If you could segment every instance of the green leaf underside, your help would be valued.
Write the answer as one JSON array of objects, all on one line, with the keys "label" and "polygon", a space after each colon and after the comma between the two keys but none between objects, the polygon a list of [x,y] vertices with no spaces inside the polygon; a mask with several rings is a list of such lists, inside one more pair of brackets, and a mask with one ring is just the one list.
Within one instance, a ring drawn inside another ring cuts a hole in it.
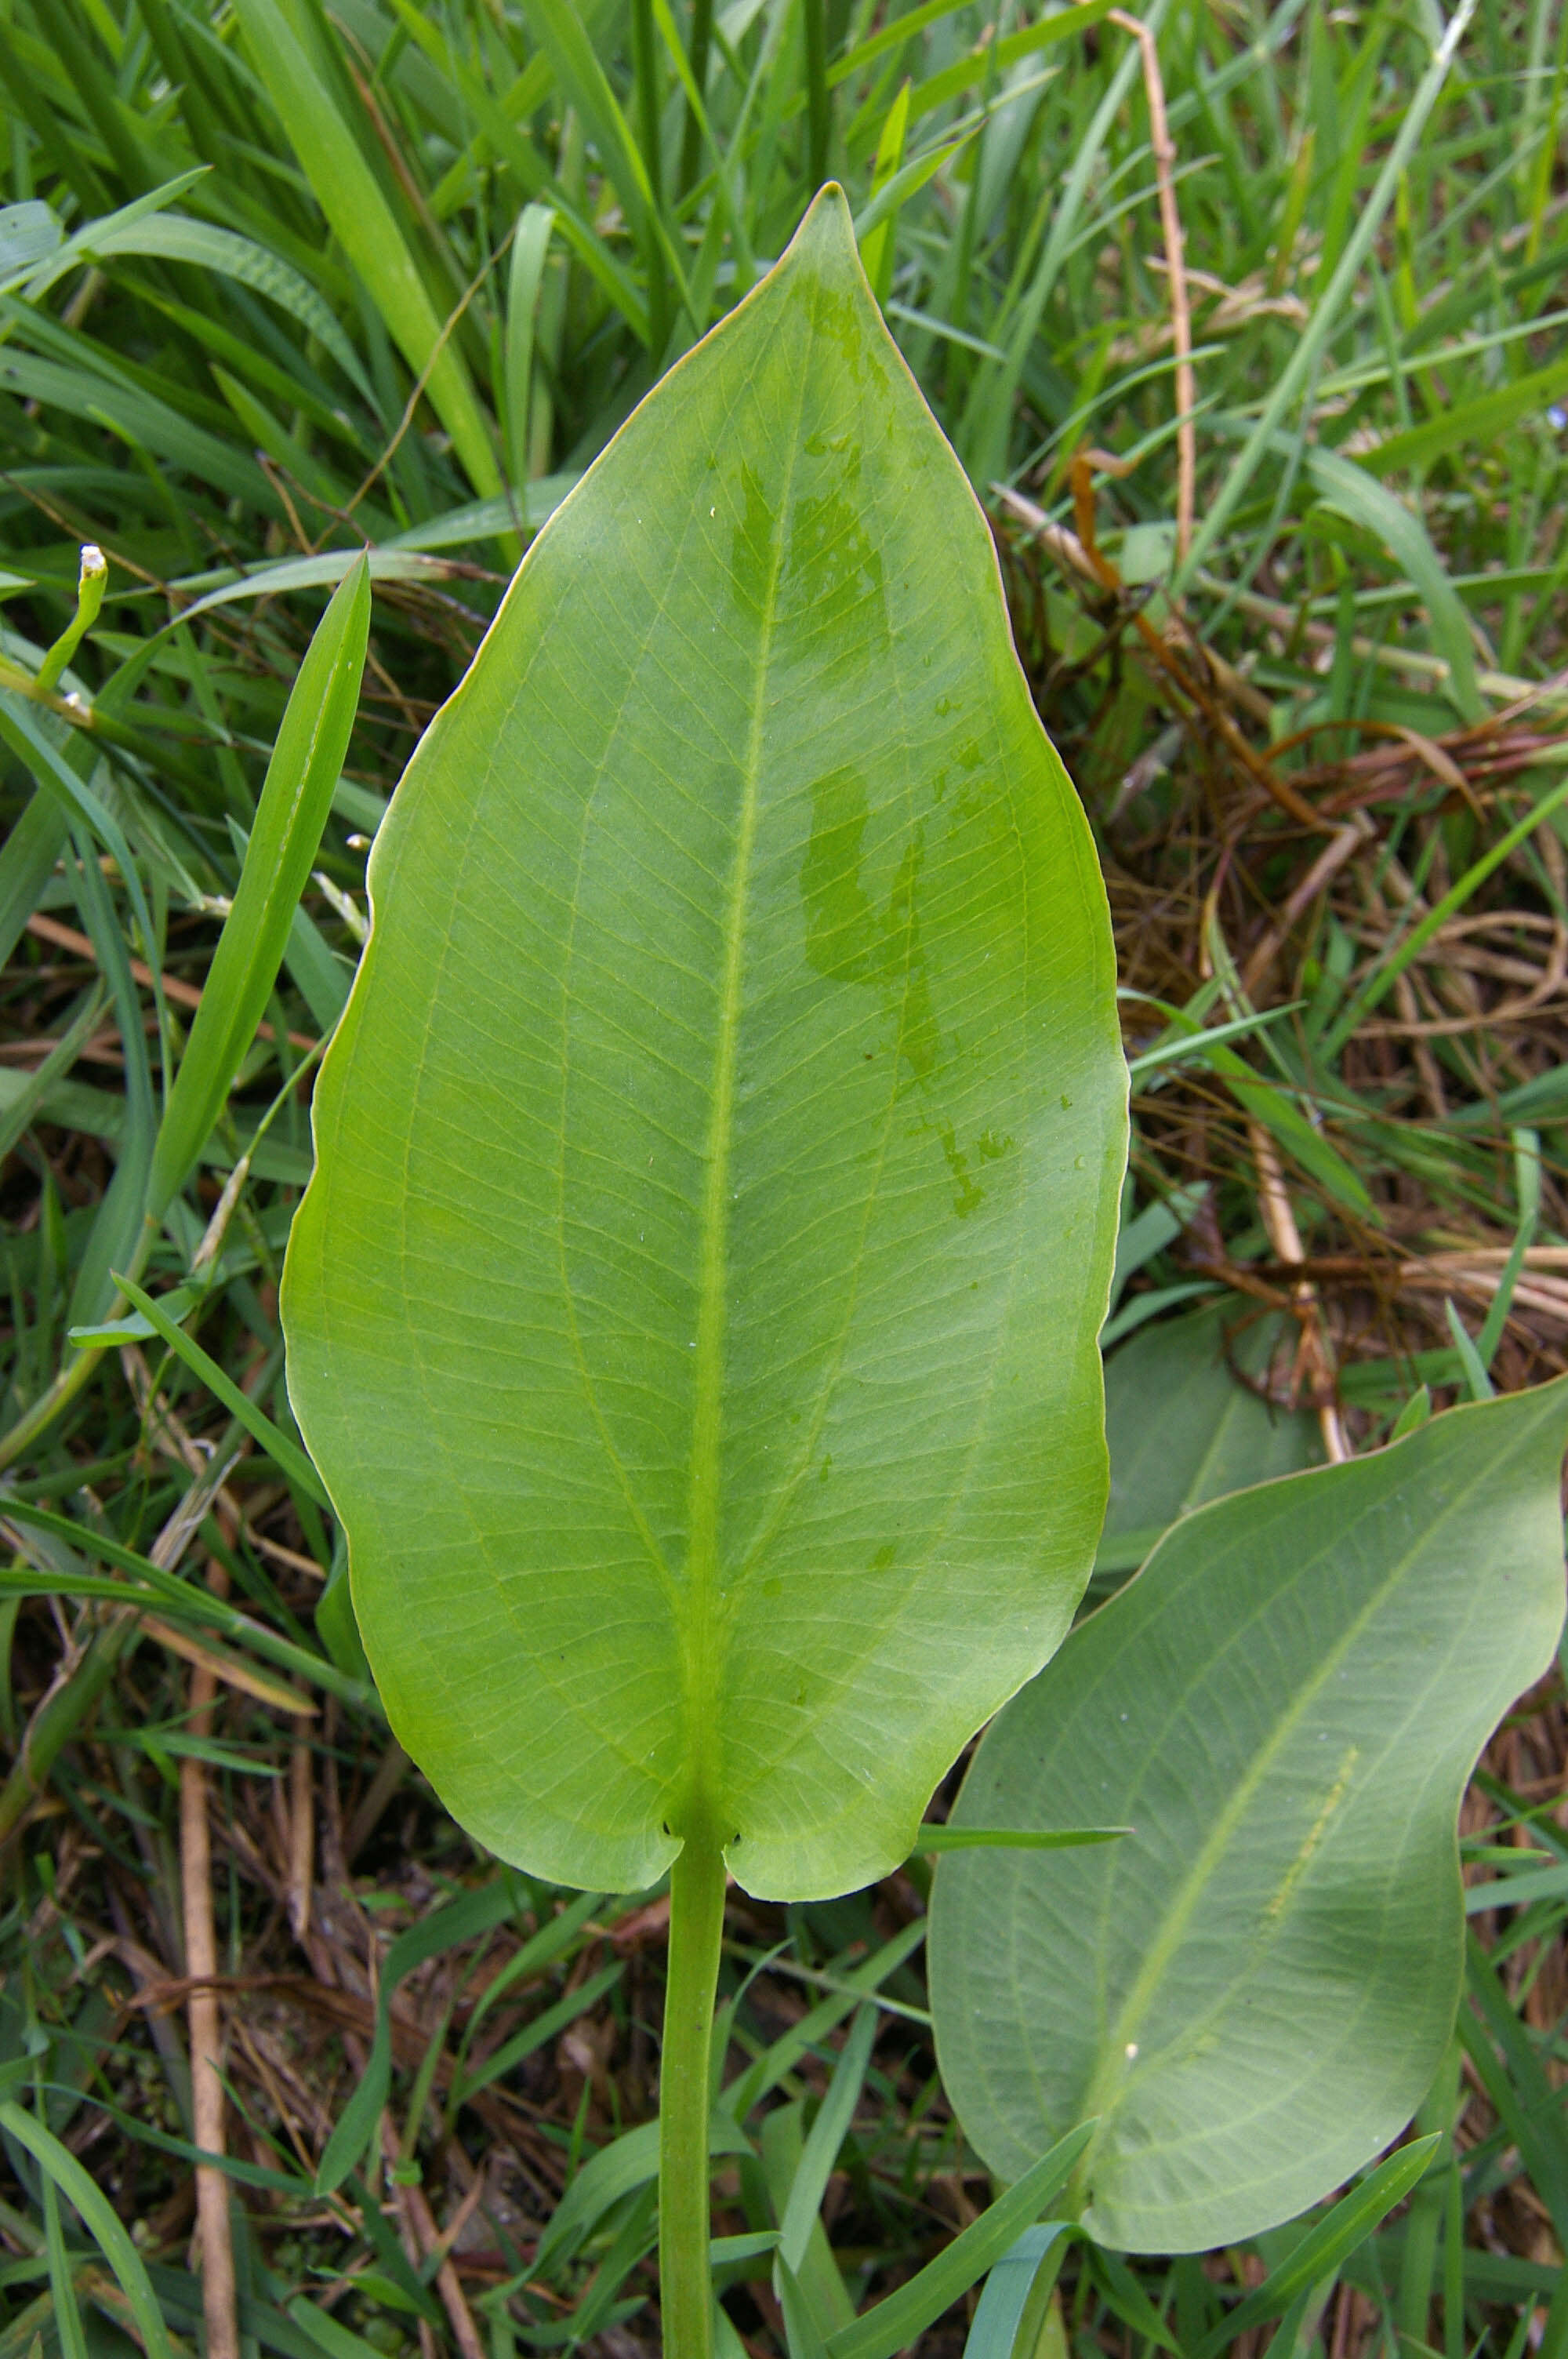
[{"label": "green leaf underside", "polygon": [[1089,832],[1015,663],[987,527],[870,300],[840,194],[827,190],[778,267],[649,397],[539,536],[469,675],[418,750],[374,847],[373,940],[316,1094],[317,1174],[296,1224],[284,1290],[293,1402],[350,1537],[355,1608],[394,1727],[457,1815],[499,1855],[558,1880],[617,1890],[652,1883],[697,1824],[721,1833],[739,1880],[766,1896],[827,1894],[858,1886],[906,1857],[932,1787],[968,1736],[1059,1644],[1088,1572],[1106,1490],[1096,1337],[1106,1302],[1126,1114],[1108,915]]},{"label": "green leaf underside", "polygon": [[1084,2167],[1085,2226],[1099,2243],[1128,2251],[1183,2251],[1235,2242],[1300,2213],[1397,2136],[1426,2092],[1449,2035],[1460,1986],[1463,1919],[1455,1821],[1460,1793],[1480,1747],[1507,1706],[1550,1662],[1563,1613],[1563,1541],[1557,1487],[1568,1408],[1568,1381],[1450,1412],[1387,1451],[1261,1485],[1194,1511],[1162,1541],[1140,1576],[1085,1625],[986,1735],[953,1816],[958,1824],[1127,1819],[1136,1831],[1118,1844],[1052,1854],[974,1851],[939,1864],[931,1930],[932,2000],[943,2076],[968,2135],[993,2170],[1014,2179],[1066,2125],[1095,2113],[1104,2126]]},{"label": "green leaf underside", "polygon": [[1106,1366],[1106,1410],[1111,1482],[1104,1538],[1165,1526],[1199,1504],[1275,1474],[1300,1471],[1319,1454],[1314,1420],[1303,1412],[1275,1406],[1241,1380],[1248,1375],[1263,1385],[1273,1366],[1278,1389],[1300,1332],[1294,1321],[1255,1318],[1255,1307],[1232,1299],[1149,1325],[1119,1347]]}]

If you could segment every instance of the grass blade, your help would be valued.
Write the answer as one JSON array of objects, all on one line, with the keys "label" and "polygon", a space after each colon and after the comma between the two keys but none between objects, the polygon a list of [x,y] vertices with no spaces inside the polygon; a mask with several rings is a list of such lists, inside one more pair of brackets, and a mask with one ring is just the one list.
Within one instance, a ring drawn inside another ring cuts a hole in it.
[{"label": "grass blade", "polygon": [[965,2359],[1028,2359],[1035,2353],[1045,2305],[1054,2288],[1071,2229],[1066,2223],[1054,2222],[1031,2226],[989,2273],[964,2349]]},{"label": "grass blade", "polygon": [[82,1048],[98,1025],[108,997],[103,984],[89,990],[81,1006],[54,1048],[28,1078],[21,1093],[9,1105],[0,1110],[0,1158],[8,1153],[35,1119],[53,1085],[70,1071]]},{"label": "grass blade", "polygon": [[514,237],[508,287],[503,408],[511,479],[515,487],[525,485],[530,476],[530,430],[533,405],[533,355],[535,313],[556,216],[552,207],[535,202],[524,207]]},{"label": "grass blade", "polygon": [[820,188],[827,178],[832,129],[832,103],[827,71],[827,35],[825,0],[801,0],[804,30],[808,125],[808,183],[813,191]]},{"label": "grass blade", "polygon": [[40,1506],[6,1494],[4,1512],[12,1522],[38,1528],[132,1574],[157,1594],[146,1601],[115,1584],[99,1583],[85,1574],[49,1576],[26,1570],[0,1574],[0,1588],[9,1594],[54,1593],[101,1598],[112,1603],[119,1596],[134,1605],[155,1602],[160,1611],[219,1631],[276,1665],[363,1710],[374,1694],[364,1678],[349,1675],[209,1593],[164,1570],[151,1560]]},{"label": "grass blade", "polygon": [[798,2277],[828,2180],[854,2114],[879,2026],[876,2006],[866,2002],[860,2006],[807,2139],[780,2225],[779,2263]]},{"label": "grass blade", "polygon": [[[318,2170],[315,2190],[318,2196],[333,2192],[359,2166],[386,2102],[392,2070],[390,2005],[394,1992],[407,1973],[444,1951],[503,1923],[517,1914],[522,1897],[520,1887],[505,1871],[492,1884],[435,1912],[394,1942],[381,1967],[374,2032],[370,2057],[355,2091],[330,2136]],[[586,1895],[585,1917],[597,1903],[598,1895]]]},{"label": "grass blade", "polygon": [[1325,1062],[1337,1054],[1361,1021],[1379,1005],[1394,984],[1447,921],[1472,898],[1479,885],[1568,799],[1568,779],[1564,779],[1543,795],[1529,812],[1484,853],[1383,960],[1377,964],[1342,1012],[1324,1043],[1322,1054]]},{"label": "grass blade", "polygon": [[1280,374],[1247,440],[1206,509],[1184,560],[1177,567],[1171,585],[1173,598],[1186,589],[1222,534],[1292,406],[1314,370],[1331,332],[1366,262],[1473,16],[1476,0],[1461,0],[1412,98],[1390,149],[1331,278],[1283,369]]},{"label": "grass blade", "polygon": [[1485,710],[1476,681],[1475,658],[1468,620],[1420,517],[1390,491],[1358,466],[1330,452],[1314,451],[1308,455],[1307,469],[1324,505],[1368,530],[1385,544],[1421,594],[1429,614],[1434,646],[1448,666],[1450,696],[1462,719],[1478,722]]},{"label": "grass blade", "polygon": [[130,1277],[116,1273],[116,1282],[123,1295],[138,1310],[166,1343],[248,1430],[288,1480],[320,1506],[330,1508],[331,1504],[310,1460],[230,1378],[224,1370]]},{"label": "grass blade", "polygon": [[1092,2122],[1078,2125],[905,2286],[828,2339],[827,2359],[891,2359],[920,2334],[1005,2254],[1023,2228],[1033,2223],[1068,2180],[1097,2125]]},{"label": "grass blade", "polygon": [[1297,2295],[1324,2277],[1338,2269],[1393,2207],[1409,2194],[1422,2176],[1442,2139],[1434,2134],[1412,2142],[1389,2157],[1303,2238],[1284,2263],[1231,2310],[1192,2355],[1194,2359],[1217,2359],[1239,2333],[1283,2313]]},{"label": "grass blade", "polygon": [[336,591],[307,653],[279,728],[238,886],[157,1136],[148,1189],[150,1216],[157,1221],[189,1177],[224,1103],[273,990],[289,938],[292,918],[315,861],[354,721],[368,640],[371,592],[368,565],[362,557]]},{"label": "grass blade", "polygon": [[71,2204],[104,2255],[129,2302],[147,2359],[174,2359],[167,2331],[142,2260],[117,2213],[75,2156],[36,2117],[13,2100],[0,2101],[0,2125],[32,2155],[50,2180]]},{"label": "grass blade", "polygon": [[1446,408],[1434,417],[1389,437],[1370,449],[1357,453],[1357,464],[1382,474],[1403,468],[1422,470],[1465,444],[1493,446],[1515,422],[1544,412],[1568,391],[1568,360],[1559,359],[1550,365],[1519,376],[1468,401]]},{"label": "grass blade", "polygon": [[359,273],[410,367],[425,386],[477,493],[493,496],[503,489],[491,438],[460,353],[451,343],[381,190],[276,0],[236,0],[249,48],[328,222]]}]

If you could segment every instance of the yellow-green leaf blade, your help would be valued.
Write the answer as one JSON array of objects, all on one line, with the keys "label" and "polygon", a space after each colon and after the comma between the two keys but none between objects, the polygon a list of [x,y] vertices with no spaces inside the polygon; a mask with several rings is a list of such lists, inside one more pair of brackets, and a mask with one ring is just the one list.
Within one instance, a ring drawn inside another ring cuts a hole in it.
[{"label": "yellow-green leaf blade", "polygon": [[1089,1571],[1106,1486],[1098,1353],[1126,1125],[1108,920],[1091,837],[1016,667],[986,525],[875,311],[838,192],[823,197],[779,269],[658,387],[539,536],[470,676],[416,754],[375,845],[372,942],[317,1093],[318,1174],[297,1222],[285,1289],[294,1405],[350,1535],[356,1609],[394,1725],[458,1814],[498,1854],[564,1880],[622,1889],[651,1882],[699,1817],[720,1826],[737,1875],[763,1893],[845,1890],[907,1855],[929,1791],[967,1735],[1059,1644]]}]

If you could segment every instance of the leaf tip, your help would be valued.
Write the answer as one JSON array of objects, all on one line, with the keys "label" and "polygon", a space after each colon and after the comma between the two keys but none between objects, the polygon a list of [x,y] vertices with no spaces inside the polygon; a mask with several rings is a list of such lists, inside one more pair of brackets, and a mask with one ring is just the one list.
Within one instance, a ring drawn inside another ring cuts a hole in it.
[{"label": "leaf tip", "polygon": [[786,252],[786,259],[808,259],[852,273],[858,278],[863,277],[850,209],[845,190],[839,183],[830,179],[822,185],[806,212]]}]

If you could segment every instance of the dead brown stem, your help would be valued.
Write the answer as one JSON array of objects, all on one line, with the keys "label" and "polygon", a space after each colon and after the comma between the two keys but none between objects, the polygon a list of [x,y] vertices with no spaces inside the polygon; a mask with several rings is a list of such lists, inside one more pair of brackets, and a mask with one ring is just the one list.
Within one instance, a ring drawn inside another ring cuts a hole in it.
[{"label": "dead brown stem", "polygon": [[[206,1762],[189,1754],[181,1760],[179,1792],[181,1880],[187,1973],[194,1978],[216,1978],[218,1964],[213,1910]],[[237,2297],[226,2174],[214,2164],[198,2164],[195,2171],[198,2233],[207,2359],[239,2359]],[[216,1988],[197,1984],[188,1998],[188,2017],[194,2140],[198,2147],[215,2156],[225,2153],[224,2089],[222,2075],[221,2004]],[[194,1737],[211,1736],[218,1680],[211,1667],[199,1663],[190,1675],[189,1726]],[[208,1586],[218,1595],[227,1593],[229,1576],[214,1559],[208,1567]]]},{"label": "dead brown stem", "polygon": [[[1303,1276],[1292,1287],[1292,1300],[1302,1329],[1301,1360],[1313,1370],[1317,1409],[1325,1451],[1331,1462],[1343,1462],[1350,1454],[1339,1415],[1331,1395],[1332,1377],[1315,1285]],[[1260,1125],[1249,1119],[1248,1133],[1257,1176],[1260,1212],[1280,1263],[1299,1270],[1305,1258],[1299,1232],[1273,1142]]]},{"label": "dead brown stem", "polygon": [[291,1748],[289,1776],[288,1916],[295,1938],[302,1943],[309,1928],[314,1865],[314,1807],[312,1748],[308,1735],[297,1733]]},{"label": "dead brown stem", "polygon": [[[1165,676],[1177,698],[1195,710],[1254,783],[1288,816],[1314,832],[1328,833],[1333,824],[1254,750],[1200,671],[1214,671],[1214,659],[1206,649],[1194,648],[1195,663],[1186,661],[1186,649],[1165,639],[1143,612],[1136,611],[1130,617],[1145,649]],[[1097,546],[1092,479],[1097,471],[1124,475],[1129,464],[1108,452],[1091,449],[1076,453],[1069,471],[1077,530],[1076,536],[1050,527],[1042,511],[1015,495],[1004,495],[1011,513],[1039,531],[1045,545],[1108,592],[1120,596],[1125,587],[1116,568]]]},{"label": "dead brown stem", "polygon": [[[455,2267],[443,2245],[428,2204],[420,2188],[393,2180],[394,2198],[417,2248],[421,2263],[439,2251],[443,2254],[435,2281],[463,2359],[488,2359]],[[399,2142],[390,2112],[382,2116],[382,2143],[390,2175],[401,2163]]]},{"label": "dead brown stem", "polygon": [[1356,820],[1338,832],[1292,892],[1273,925],[1249,956],[1241,975],[1242,989],[1249,997],[1253,996],[1296,922],[1352,854],[1373,836],[1371,826],[1358,813]]},{"label": "dead brown stem", "polygon": [[1173,177],[1176,153],[1169,132],[1162,83],[1154,36],[1146,25],[1120,9],[1112,9],[1108,19],[1137,39],[1141,49],[1170,291],[1173,345],[1176,357],[1177,456],[1176,550],[1178,563],[1184,562],[1191,545],[1195,501],[1195,376],[1192,361],[1192,324],[1184,260],[1184,234]]},{"label": "dead brown stem", "polygon": [[[69,951],[76,956],[97,963],[97,952],[90,938],[43,914],[35,912],[27,921],[27,930],[54,947]],[[178,977],[164,974],[157,978],[165,997],[191,1009],[199,1008],[202,995],[200,990]],[[150,988],[154,980],[151,971],[142,961],[134,958],[128,962],[134,980]],[[289,1043],[301,1049],[312,1049],[319,1044],[309,1036],[289,1033]],[[256,1026],[257,1036],[269,1041],[276,1039],[273,1027],[264,1021]]]},{"label": "dead brown stem", "polygon": [[399,1744],[393,1740],[349,1823],[343,1844],[345,1865],[351,1865],[400,1788],[409,1767],[408,1756]]}]

